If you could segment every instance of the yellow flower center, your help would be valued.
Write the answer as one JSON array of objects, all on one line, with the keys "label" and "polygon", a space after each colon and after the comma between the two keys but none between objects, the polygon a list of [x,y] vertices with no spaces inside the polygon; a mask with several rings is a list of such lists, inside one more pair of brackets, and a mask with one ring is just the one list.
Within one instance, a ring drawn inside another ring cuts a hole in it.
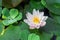
[{"label": "yellow flower center", "polygon": [[35,16],[34,18],[33,16],[33,23],[35,24],[39,24],[40,22],[40,21],[39,17]]}]

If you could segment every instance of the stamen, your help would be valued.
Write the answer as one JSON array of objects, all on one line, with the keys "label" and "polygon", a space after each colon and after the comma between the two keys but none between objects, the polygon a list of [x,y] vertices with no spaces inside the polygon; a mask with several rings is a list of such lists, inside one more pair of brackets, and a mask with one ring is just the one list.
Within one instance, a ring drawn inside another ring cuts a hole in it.
[{"label": "stamen", "polygon": [[33,23],[36,24],[40,23],[40,21],[39,17],[35,16],[34,18],[33,16]]}]

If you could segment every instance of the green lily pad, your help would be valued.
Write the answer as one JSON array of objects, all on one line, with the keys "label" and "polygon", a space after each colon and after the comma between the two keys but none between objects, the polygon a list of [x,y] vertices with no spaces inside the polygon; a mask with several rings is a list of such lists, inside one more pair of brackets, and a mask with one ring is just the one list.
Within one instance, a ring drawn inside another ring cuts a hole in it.
[{"label": "green lily pad", "polygon": [[16,25],[18,26],[14,25],[11,25],[7,28],[2,36],[0,36],[0,40],[27,40],[28,39],[28,35],[30,32],[26,29],[24,29],[24,30],[19,27],[24,27],[28,26],[24,23],[21,23],[23,24],[19,24],[23,26]]},{"label": "green lily pad", "polygon": [[33,0],[29,2],[29,5],[26,5],[24,10],[27,11],[32,12],[34,8],[35,9],[40,10],[44,9],[44,7],[41,3],[40,1],[33,1]]},{"label": "green lily pad", "polygon": [[59,33],[60,29],[60,25],[55,22],[54,19],[50,18],[48,18],[46,25],[43,27],[42,28],[43,31],[51,34],[56,34],[54,35],[60,36],[60,31]]},{"label": "green lily pad", "polygon": [[52,37],[54,35],[46,32],[44,32],[40,34],[40,40],[50,40]]},{"label": "green lily pad", "polygon": [[60,0],[41,0],[41,3],[51,12],[57,15],[60,15]]},{"label": "green lily pad", "polygon": [[33,33],[31,34],[29,34],[28,39],[29,40],[40,40],[40,36],[37,35]]}]

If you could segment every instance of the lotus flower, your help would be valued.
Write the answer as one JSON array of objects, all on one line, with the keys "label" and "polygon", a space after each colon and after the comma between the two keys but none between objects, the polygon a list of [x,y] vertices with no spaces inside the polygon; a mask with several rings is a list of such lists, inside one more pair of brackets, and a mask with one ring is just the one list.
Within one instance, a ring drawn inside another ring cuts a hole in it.
[{"label": "lotus flower", "polygon": [[28,24],[30,29],[40,29],[38,28],[42,27],[46,25],[46,20],[48,17],[49,16],[44,16],[44,12],[39,12],[39,10],[33,9],[33,14],[32,14],[28,12],[27,13],[26,15],[27,19],[24,19],[24,22]]}]

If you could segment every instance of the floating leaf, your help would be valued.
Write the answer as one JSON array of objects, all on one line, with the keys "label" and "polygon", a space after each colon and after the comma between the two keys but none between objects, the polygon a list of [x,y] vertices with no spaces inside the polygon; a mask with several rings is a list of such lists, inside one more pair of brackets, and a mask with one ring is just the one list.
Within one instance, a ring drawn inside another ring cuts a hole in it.
[{"label": "floating leaf", "polygon": [[57,14],[50,13],[50,14],[53,18],[56,23],[60,24],[60,15],[55,15]]},{"label": "floating leaf", "polygon": [[28,39],[29,40],[40,40],[40,36],[37,35],[33,33],[31,34],[29,34]]},{"label": "floating leaf", "polygon": [[42,10],[44,9],[44,7],[41,3],[40,1],[33,1],[33,0],[29,2],[29,5],[26,5],[24,10],[27,11],[31,12],[33,9],[37,9]]},{"label": "floating leaf", "polygon": [[34,9],[43,9],[44,7],[39,0],[39,2],[34,1],[30,1],[30,7]]},{"label": "floating leaf", "polygon": [[21,30],[20,39],[23,40],[28,40],[28,36],[30,32],[27,30]]},{"label": "floating leaf", "polygon": [[22,31],[23,30],[28,30],[29,28],[29,27],[26,23],[22,22],[19,24],[19,25]]},{"label": "floating leaf", "polygon": [[60,24],[60,16],[54,16],[54,18],[55,22]]},{"label": "floating leaf", "polygon": [[22,13],[20,13],[17,17],[13,19],[9,19],[3,20],[3,24],[7,26],[8,25],[12,24],[22,19]]},{"label": "floating leaf", "polygon": [[19,13],[17,9],[11,9],[9,13],[12,19],[14,19],[18,14]]},{"label": "floating leaf", "polygon": [[28,28],[29,26],[25,23],[23,22],[19,24],[21,34],[20,35],[21,40],[28,40],[28,36],[30,33]]},{"label": "floating leaf", "polygon": [[19,36],[20,32],[20,28],[17,26],[9,26],[5,31],[3,35],[1,37],[0,35],[0,40],[19,40],[21,38]]},{"label": "floating leaf", "polygon": [[27,40],[28,39],[28,35],[30,32],[26,29],[24,29],[24,30],[19,27],[24,27],[28,26],[24,23],[21,23],[23,24],[19,24],[23,26],[20,26],[16,25],[18,26],[14,25],[16,26],[11,25],[7,28],[2,36],[0,36],[0,40],[21,40],[19,39],[23,40]]},{"label": "floating leaf", "polygon": [[47,8],[49,8],[47,9],[57,15],[60,15],[60,0],[41,0],[42,4]]},{"label": "floating leaf", "polygon": [[60,31],[59,33],[60,29],[60,25],[54,22],[54,20],[50,18],[48,18],[46,26],[42,27],[42,29],[46,32],[51,34],[51,33],[56,35],[59,36],[60,36]]},{"label": "floating leaf", "polygon": [[[5,19],[9,19],[7,18],[11,15],[9,15],[9,10],[6,8],[5,7],[2,11],[2,16],[3,14],[2,18]],[[3,16],[4,16],[4,17],[3,18]]]},{"label": "floating leaf", "polygon": [[50,40],[52,38],[53,34],[51,34],[43,32],[44,33],[40,34],[40,39],[43,40]]}]

